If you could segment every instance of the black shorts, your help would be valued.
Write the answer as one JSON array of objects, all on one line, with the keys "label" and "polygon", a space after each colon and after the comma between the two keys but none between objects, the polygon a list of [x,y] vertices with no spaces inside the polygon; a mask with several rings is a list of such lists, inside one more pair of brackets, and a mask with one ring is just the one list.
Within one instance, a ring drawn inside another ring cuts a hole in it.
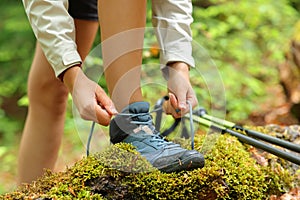
[{"label": "black shorts", "polygon": [[97,4],[97,0],[69,0],[69,7],[68,11],[71,16],[75,19],[80,19],[96,21],[98,20]]}]

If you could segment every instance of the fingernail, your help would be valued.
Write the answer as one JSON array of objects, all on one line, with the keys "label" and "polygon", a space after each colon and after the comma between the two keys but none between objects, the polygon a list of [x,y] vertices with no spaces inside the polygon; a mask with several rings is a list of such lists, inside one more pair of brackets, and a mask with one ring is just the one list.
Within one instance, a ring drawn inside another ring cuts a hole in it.
[{"label": "fingernail", "polygon": [[115,114],[116,114],[119,112],[115,109],[117,108],[111,107],[112,112]]},{"label": "fingernail", "polygon": [[178,107],[176,110],[175,108],[175,112],[178,113],[181,111]]},{"label": "fingernail", "polygon": [[179,108],[184,109],[186,109],[186,104],[184,103],[180,103],[179,106]]}]

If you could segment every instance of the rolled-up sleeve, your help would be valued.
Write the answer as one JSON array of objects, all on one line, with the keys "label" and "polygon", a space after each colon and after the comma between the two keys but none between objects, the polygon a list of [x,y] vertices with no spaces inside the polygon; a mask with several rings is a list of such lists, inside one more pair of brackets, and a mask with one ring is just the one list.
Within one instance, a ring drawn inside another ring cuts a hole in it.
[{"label": "rolled-up sleeve", "polygon": [[190,26],[193,21],[192,12],[192,4],[191,0],[152,0],[152,21],[155,28],[157,37],[160,47],[160,61],[163,67],[170,62],[180,61],[184,62],[193,67],[195,64],[194,60],[192,56],[192,35]]},{"label": "rolled-up sleeve", "polygon": [[68,68],[82,62],[81,58],[77,50],[77,47],[75,41],[75,29],[74,22],[73,18],[69,15],[67,7],[68,7],[68,0],[23,0],[23,4],[30,23],[38,42],[39,42],[48,61],[53,68],[57,77],[64,71]]}]

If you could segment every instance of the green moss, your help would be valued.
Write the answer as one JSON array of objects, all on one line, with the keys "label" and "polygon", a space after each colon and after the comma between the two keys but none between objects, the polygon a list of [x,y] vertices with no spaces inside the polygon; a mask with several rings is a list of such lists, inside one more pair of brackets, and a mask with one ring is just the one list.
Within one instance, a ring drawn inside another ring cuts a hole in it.
[{"label": "green moss", "polygon": [[[38,197],[54,199],[204,199],[267,199],[270,194],[281,194],[294,186],[295,182],[295,177],[291,175],[289,171],[283,168],[279,164],[275,164],[264,167],[256,163],[248,151],[248,147],[243,145],[234,137],[227,135],[220,135],[213,148],[206,152],[206,164],[204,168],[191,171],[186,171],[178,173],[162,173],[154,168],[143,158],[134,149],[131,145],[125,144],[119,144],[111,147],[105,151],[78,161],[75,165],[63,172],[58,173],[54,173],[47,171],[43,177],[34,183],[19,188],[14,192],[2,196],[2,198],[11,199],[38,198]],[[202,146],[203,137],[197,134],[195,148],[200,150]],[[186,140],[176,140],[184,146],[190,143]]]}]

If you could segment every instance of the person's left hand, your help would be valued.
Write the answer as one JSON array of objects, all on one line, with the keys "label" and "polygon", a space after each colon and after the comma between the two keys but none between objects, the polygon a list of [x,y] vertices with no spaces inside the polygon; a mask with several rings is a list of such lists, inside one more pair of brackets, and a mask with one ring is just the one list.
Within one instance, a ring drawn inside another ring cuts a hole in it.
[{"label": "person's left hand", "polygon": [[186,64],[182,62],[176,62],[171,64],[168,68],[169,72],[168,73],[168,83],[169,99],[164,105],[164,110],[167,114],[171,114],[175,118],[179,118],[189,112],[189,106],[187,102],[191,103],[192,107],[195,107],[198,103],[195,93],[191,85],[189,77],[189,66]]}]

